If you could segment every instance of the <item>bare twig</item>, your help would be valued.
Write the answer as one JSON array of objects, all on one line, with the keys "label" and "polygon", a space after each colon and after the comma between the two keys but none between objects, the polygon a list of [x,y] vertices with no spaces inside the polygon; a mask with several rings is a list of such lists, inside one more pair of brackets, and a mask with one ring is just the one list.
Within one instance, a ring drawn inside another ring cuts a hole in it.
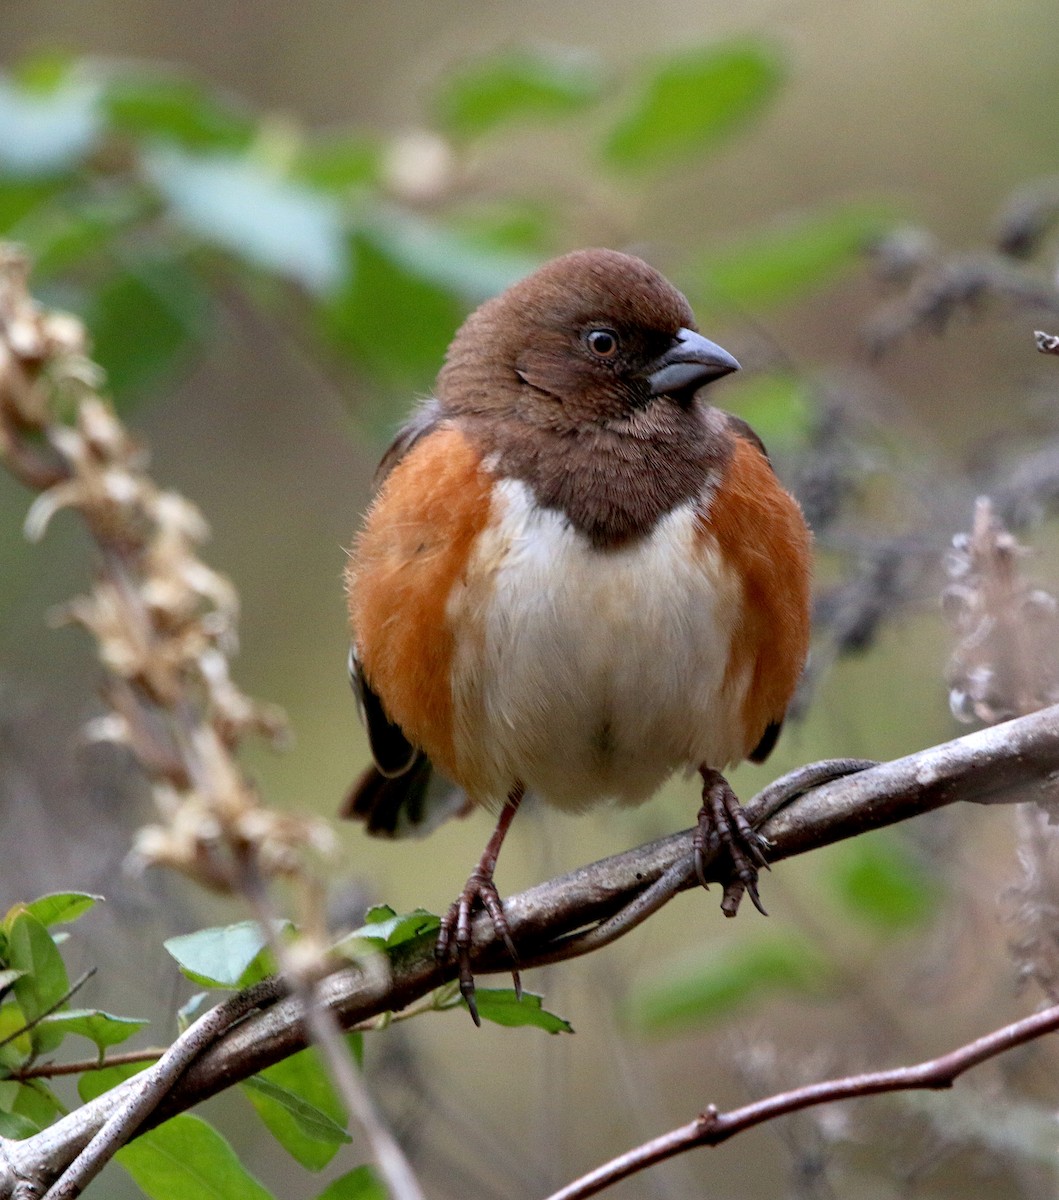
[{"label": "bare twig", "polygon": [[989,1033],[945,1055],[910,1066],[844,1077],[796,1088],[724,1113],[711,1106],[694,1120],[617,1157],[553,1194],[547,1200],[585,1200],[615,1183],[660,1162],[700,1146],[714,1146],[753,1126],[814,1106],[895,1091],[950,1088],[962,1073],[997,1055],[1059,1029],[1059,1006],[1055,1006]]},{"label": "bare twig", "polygon": [[92,967],[87,970],[54,1002],[32,1019],[26,1022],[0,1041],[0,1047],[7,1045],[31,1030],[37,1026],[41,1020],[57,1011],[65,1005],[96,973],[96,968]]},{"label": "bare twig", "polygon": [[[773,862],[961,800],[986,804],[1052,799],[1059,776],[1059,705],[840,779],[811,790],[770,817],[760,828],[771,843]],[[546,956],[563,938],[612,917],[692,851],[693,831],[689,829],[580,869],[507,899],[504,907],[524,965]],[[145,1124],[152,1125],[192,1106],[306,1046],[303,1004],[276,978],[254,988],[252,1011],[201,1054],[169,1088]],[[395,947],[381,971],[362,964],[340,970],[318,983],[319,1002],[331,1009],[344,1029],[418,1001],[453,976],[453,966],[437,964],[430,935]],[[3,1179],[30,1181],[39,1187],[70,1161],[113,1112],[116,1102],[113,1092],[87,1104],[39,1134],[21,1141],[0,1140],[0,1199],[14,1194],[3,1189]],[[496,944],[491,921],[475,922],[473,961],[477,973],[509,971],[504,948]],[[760,817],[756,798],[747,805],[752,823]],[[712,868],[707,875],[720,878],[721,868]]]},{"label": "bare twig", "polygon": [[120,1052],[105,1056],[62,1063],[49,1062],[36,1064],[25,1068],[13,1070],[9,1077],[20,1082],[36,1078],[52,1078],[71,1075],[78,1075],[88,1072],[105,1069],[116,1066],[155,1061],[166,1053],[166,1047],[151,1047],[143,1049]]},{"label": "bare twig", "polygon": [[72,1200],[77,1197],[120,1148],[128,1142],[192,1062],[225,1032],[257,1007],[260,998],[256,989],[248,989],[205,1013],[166,1051],[154,1066],[130,1081],[119,1106],[110,1114],[45,1195],[43,1200]]}]

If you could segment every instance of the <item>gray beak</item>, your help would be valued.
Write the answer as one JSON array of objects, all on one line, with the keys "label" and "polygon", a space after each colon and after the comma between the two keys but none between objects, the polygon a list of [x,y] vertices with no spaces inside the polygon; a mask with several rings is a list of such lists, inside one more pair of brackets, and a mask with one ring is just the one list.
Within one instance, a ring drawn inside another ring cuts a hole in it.
[{"label": "gray beak", "polygon": [[671,347],[649,367],[646,377],[652,395],[691,393],[706,383],[740,369],[740,363],[723,348],[695,332],[682,327],[677,333]]}]

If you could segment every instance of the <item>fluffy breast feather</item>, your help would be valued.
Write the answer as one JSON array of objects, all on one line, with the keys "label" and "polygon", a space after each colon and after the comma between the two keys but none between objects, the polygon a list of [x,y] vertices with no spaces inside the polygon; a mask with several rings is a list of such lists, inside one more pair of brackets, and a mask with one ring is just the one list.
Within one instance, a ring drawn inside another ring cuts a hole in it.
[{"label": "fluffy breast feather", "polygon": [[492,520],[481,532],[466,574],[450,596],[446,615],[456,635],[452,662],[454,751],[461,781],[480,802],[499,804],[516,777],[551,803],[574,811],[610,797],[626,804],[644,801],[674,770],[706,763],[721,767],[743,756],[742,692],[747,680],[728,672],[730,643],[741,618],[742,587],[702,536],[697,506],[685,504],[663,517],[649,535],[617,548],[600,550],[556,511],[539,508],[527,486],[508,478],[494,487]]}]

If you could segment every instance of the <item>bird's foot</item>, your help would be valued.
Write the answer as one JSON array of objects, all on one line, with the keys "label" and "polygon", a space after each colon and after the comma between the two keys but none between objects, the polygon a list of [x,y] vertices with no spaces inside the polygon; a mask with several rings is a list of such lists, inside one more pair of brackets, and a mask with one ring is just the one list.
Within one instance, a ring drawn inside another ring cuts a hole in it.
[{"label": "bird's foot", "polygon": [[490,916],[496,935],[503,943],[513,963],[512,973],[516,995],[521,1000],[521,980],[517,965],[517,954],[503,906],[491,874],[480,864],[468,879],[460,895],[442,919],[435,948],[436,959],[445,965],[454,951],[458,966],[459,987],[476,1027],[481,1025],[475,994],[475,984],[470,958],[472,939],[472,918],[476,905],[480,905]]},{"label": "bird's foot", "polygon": [[712,769],[702,768],[703,802],[698,814],[697,828],[694,837],[695,870],[700,882],[706,888],[705,870],[707,853],[723,847],[731,860],[732,872],[725,885],[721,908],[726,916],[735,917],[744,893],[748,894],[753,904],[763,915],[767,915],[759,896],[757,884],[760,869],[769,867],[764,853],[768,846],[767,841],[751,827],[737,798],[724,776]]}]

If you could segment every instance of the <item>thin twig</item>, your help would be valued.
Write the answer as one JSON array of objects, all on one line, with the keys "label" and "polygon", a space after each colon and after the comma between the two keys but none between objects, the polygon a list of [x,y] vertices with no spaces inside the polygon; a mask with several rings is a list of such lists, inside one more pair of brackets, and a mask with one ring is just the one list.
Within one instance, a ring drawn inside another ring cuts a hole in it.
[{"label": "thin twig", "polygon": [[[770,861],[774,862],[962,800],[983,803],[1054,799],[1059,769],[1059,705],[817,787],[776,812],[760,828],[771,844]],[[605,920],[626,906],[693,850],[691,829],[581,868],[504,901],[513,937],[526,959],[545,954],[563,938]],[[306,1043],[303,1005],[276,979],[255,988],[258,1008],[211,1046],[176,1080],[144,1125],[155,1125],[302,1049]],[[319,997],[345,1029],[406,1006],[426,996],[453,977],[451,966],[441,968],[434,958],[431,935],[396,946],[384,960],[386,971],[373,971],[364,963],[339,970],[316,985]],[[0,1173],[39,1186],[52,1179],[100,1127],[125,1093],[99,1097],[35,1136],[19,1141],[0,1139]],[[482,974],[509,970],[503,949],[495,947],[491,921],[477,921],[474,928],[473,967]],[[757,819],[757,798],[746,805],[752,821]]]},{"label": "thin twig", "polygon": [[909,1066],[839,1078],[801,1087],[722,1113],[711,1105],[693,1121],[621,1155],[551,1195],[547,1200],[585,1200],[615,1183],[660,1162],[700,1146],[714,1146],[753,1126],[814,1106],[888,1092],[922,1089],[947,1089],[964,1072],[1001,1053],[1059,1029],[1059,1006],[1055,1006],[993,1031],[942,1056]]},{"label": "thin twig", "polygon": [[236,1023],[258,1007],[262,996],[271,997],[275,984],[266,989],[249,989],[232,997],[204,1014],[167,1050],[154,1066],[132,1081],[127,1095],[44,1196],[43,1200],[75,1200],[118,1150],[128,1142],[192,1062]]},{"label": "thin twig", "polygon": [[69,988],[63,995],[43,1011],[11,1033],[0,1041],[0,1047],[4,1046],[27,1033],[37,1026],[41,1020],[54,1013],[70,1000],[96,973],[96,968],[92,967],[85,971]]},{"label": "thin twig", "polygon": [[115,1066],[154,1061],[162,1057],[166,1052],[166,1047],[152,1047],[143,1049],[117,1053],[101,1058],[94,1058],[65,1063],[45,1063],[11,1071],[9,1078],[21,1082],[36,1078],[52,1078],[100,1070]]}]

